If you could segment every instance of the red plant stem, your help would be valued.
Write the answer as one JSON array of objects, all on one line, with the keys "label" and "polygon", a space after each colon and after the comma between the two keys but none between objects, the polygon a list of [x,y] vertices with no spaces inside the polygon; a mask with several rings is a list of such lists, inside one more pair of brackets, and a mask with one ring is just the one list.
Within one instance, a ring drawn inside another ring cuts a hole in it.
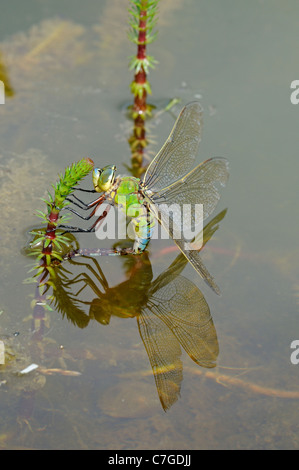
[{"label": "red plant stem", "polygon": [[48,255],[52,253],[53,245],[52,240],[55,240],[56,236],[56,230],[57,226],[56,223],[59,217],[59,212],[56,208],[52,207],[52,209],[48,218],[49,222],[46,229],[45,239],[50,239],[51,241],[47,247],[43,246],[43,248],[42,252],[44,255]]},{"label": "red plant stem", "polygon": [[55,239],[56,225],[59,215],[59,211],[56,210],[58,209],[52,209],[52,210],[48,218],[49,222],[47,226],[46,233],[46,238],[48,238],[52,240]]},{"label": "red plant stem", "polygon": [[[139,30],[138,41],[137,53],[137,57],[140,61],[146,59],[146,20],[147,10],[140,10]],[[138,114],[145,113],[146,109],[146,98],[147,94],[145,88],[141,97],[139,95],[135,96],[134,103],[134,111],[138,112]],[[135,82],[142,85],[146,82],[147,78],[146,73],[142,66],[141,69],[135,76]],[[147,1],[142,3],[146,6]]]},{"label": "red plant stem", "polygon": [[[132,161],[134,167],[138,169],[142,167],[144,152],[144,145],[146,132],[145,129],[144,122],[147,106],[146,102],[147,94],[145,89],[143,89],[142,95],[136,94],[134,98],[133,113],[137,116],[134,120],[134,129],[132,142],[135,142]],[[137,57],[140,61],[146,59],[146,18],[147,12],[145,9],[140,11],[139,29],[137,53]],[[141,85],[145,84],[147,80],[146,72],[142,66],[141,69],[135,74],[134,78],[135,82]],[[143,2],[145,8],[147,3]],[[139,176],[141,175],[137,174],[135,175]]]},{"label": "red plant stem", "polygon": [[145,10],[141,10],[140,12],[139,31],[138,42],[138,46],[137,55],[138,59],[145,59],[146,57],[146,19],[147,11]]}]

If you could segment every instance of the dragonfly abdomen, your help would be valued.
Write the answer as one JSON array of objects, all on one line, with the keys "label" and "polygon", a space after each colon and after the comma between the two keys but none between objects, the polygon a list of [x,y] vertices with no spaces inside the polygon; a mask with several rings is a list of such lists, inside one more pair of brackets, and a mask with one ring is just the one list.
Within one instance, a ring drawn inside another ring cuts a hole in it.
[{"label": "dragonfly abdomen", "polygon": [[153,233],[155,223],[154,218],[150,211],[142,193],[140,190],[140,180],[134,177],[127,176],[117,178],[113,187],[109,195],[109,199],[119,207],[131,220],[128,227],[128,236],[134,240],[133,252],[137,254],[142,253],[148,244]]},{"label": "dragonfly abdomen", "polygon": [[154,226],[155,226],[155,222],[154,218],[146,204],[143,204],[139,209],[139,216],[132,218],[130,223],[134,229],[135,236],[135,240],[133,248],[134,253],[138,254],[143,252],[147,246],[153,234]]}]

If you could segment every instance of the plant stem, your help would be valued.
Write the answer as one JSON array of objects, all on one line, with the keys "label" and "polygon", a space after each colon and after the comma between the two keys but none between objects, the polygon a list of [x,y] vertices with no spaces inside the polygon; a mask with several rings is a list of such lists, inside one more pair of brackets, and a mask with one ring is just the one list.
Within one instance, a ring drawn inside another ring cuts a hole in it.
[{"label": "plant stem", "polygon": [[147,55],[147,44],[153,41],[157,34],[151,34],[156,22],[155,17],[157,10],[158,0],[131,0],[133,6],[130,12],[132,16],[130,23],[132,29],[129,33],[129,39],[137,45],[137,55],[131,59],[130,68],[135,70],[133,83],[131,83],[131,91],[134,96],[134,103],[131,109],[131,115],[134,121],[134,126],[132,135],[129,140],[132,156],[132,166],[131,170],[134,176],[140,177],[145,169],[143,166],[144,154],[144,150],[148,143],[146,137],[145,120],[147,116],[151,116],[152,106],[147,103],[147,95],[151,93],[151,88],[147,78],[150,67],[154,68],[154,64],[157,63],[153,58]]}]

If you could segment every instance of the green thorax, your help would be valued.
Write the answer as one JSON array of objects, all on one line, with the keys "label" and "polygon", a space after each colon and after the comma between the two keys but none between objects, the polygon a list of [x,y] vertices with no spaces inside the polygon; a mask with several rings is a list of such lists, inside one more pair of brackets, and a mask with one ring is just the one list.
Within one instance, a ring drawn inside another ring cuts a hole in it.
[{"label": "green thorax", "polygon": [[130,206],[134,205],[138,205],[142,204],[143,200],[142,196],[139,191],[140,187],[140,179],[134,177],[128,176],[121,176],[116,179],[112,189],[110,193],[110,197],[113,201],[116,204],[127,213]]}]

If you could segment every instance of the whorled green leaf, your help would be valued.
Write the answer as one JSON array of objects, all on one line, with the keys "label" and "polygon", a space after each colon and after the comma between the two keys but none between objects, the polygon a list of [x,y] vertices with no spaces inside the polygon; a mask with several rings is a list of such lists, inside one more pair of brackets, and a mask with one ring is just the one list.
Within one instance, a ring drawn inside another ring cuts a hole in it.
[{"label": "whorled green leaf", "polygon": [[[157,21],[157,16],[158,6],[159,0],[130,0],[131,6],[128,10],[130,16],[129,21],[129,25],[131,29],[128,32],[128,37],[130,41],[138,45],[145,44],[150,44],[156,37],[157,33],[151,34],[156,25]],[[146,38],[144,42],[139,41],[139,31],[146,31]],[[142,20],[142,27],[140,24],[141,18]],[[142,12],[142,19],[141,17],[141,11]]]},{"label": "whorled green leaf", "polygon": [[36,236],[27,248],[27,256],[35,256],[36,266],[30,271],[36,271],[32,278],[37,278],[43,274],[47,275],[41,284],[46,285],[55,274],[55,270],[52,267],[53,260],[62,261],[65,254],[71,247],[71,240],[66,236],[61,235],[57,230],[61,223],[66,224],[71,217],[66,215],[60,216],[59,213],[69,202],[64,200],[73,192],[77,183],[83,179],[93,168],[94,164],[92,160],[88,158],[84,158],[77,162],[66,168],[64,174],[59,175],[59,179],[56,184],[52,184],[54,191],[54,197],[49,192],[49,200],[43,199],[47,207],[45,214],[37,209],[36,214],[45,223],[50,225],[53,231],[50,238],[46,228],[42,230],[34,230],[30,233]]}]

